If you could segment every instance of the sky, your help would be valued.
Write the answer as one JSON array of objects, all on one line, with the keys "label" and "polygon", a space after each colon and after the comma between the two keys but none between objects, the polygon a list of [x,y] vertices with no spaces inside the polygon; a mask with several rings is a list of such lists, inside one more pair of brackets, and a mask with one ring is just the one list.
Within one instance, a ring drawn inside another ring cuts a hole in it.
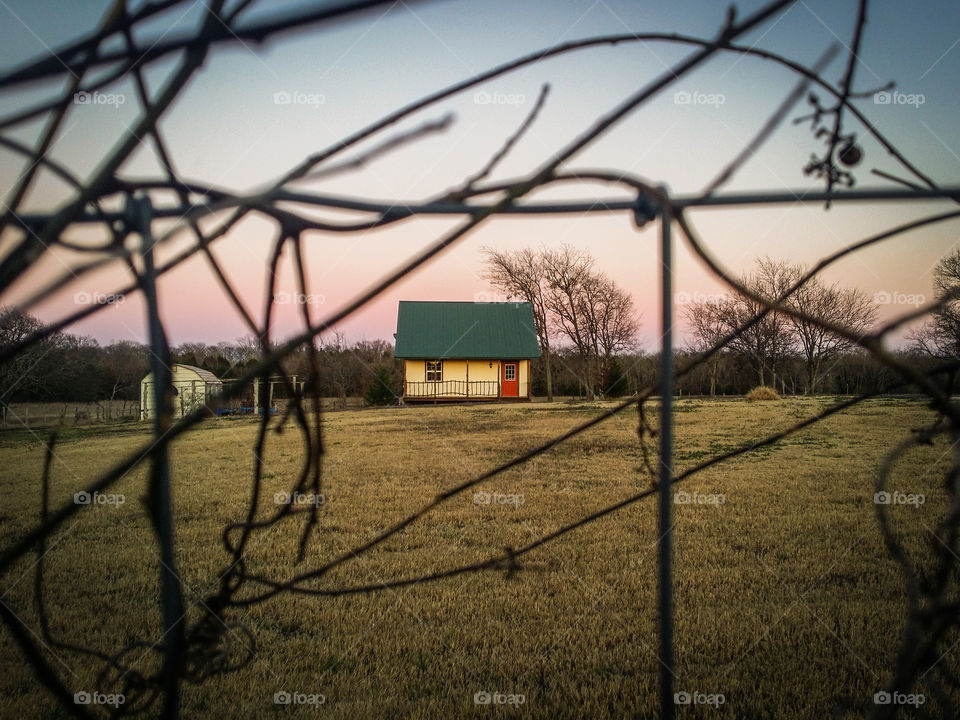
[{"label": "sky", "polygon": [[[447,2],[397,3],[336,24],[287,33],[262,44],[235,43],[218,46],[160,123],[179,177],[244,193],[266,187],[299,161],[407,103],[516,57],[577,39],[631,32],[671,32],[711,38],[723,22],[727,5],[711,1]],[[689,47],[652,41],[597,47],[546,59],[424,109],[357,148],[357,152],[452,112],[451,126],[367,163],[360,171],[297,184],[301,191],[392,202],[416,202],[438,196],[480,169],[524,120],[547,82],[550,95],[535,122],[491,176],[492,181],[525,177],[616,105],[692,52]],[[675,82],[562,166],[564,170],[598,169],[637,176],[682,195],[700,192],[760,129],[797,82],[796,76],[770,61],[724,52]],[[960,183],[960,4],[872,1],[854,81],[857,108],[922,171],[942,185]],[[492,219],[342,324],[347,340],[393,338],[398,300],[498,300],[483,274],[483,250],[574,245],[596,257],[596,265],[633,296],[641,319],[641,346],[652,352],[659,346],[659,236],[655,222],[639,231],[624,212]],[[836,204],[795,203],[758,208],[702,209],[690,214],[707,246],[729,269],[744,273],[763,256],[807,265],[848,244],[903,222],[952,209],[950,201]],[[313,321],[322,320],[400,263],[464,221],[456,218],[417,217],[379,229],[352,234],[309,232],[304,235],[310,293],[306,299]],[[932,296],[932,269],[960,240],[956,220],[915,231],[845,259],[825,275],[827,280],[859,288],[877,301],[880,318],[889,318]],[[163,321],[171,343],[231,341],[248,331],[199,256],[160,279]],[[0,74],[52,52],[96,27],[109,2],[70,3],[0,1]],[[837,84],[843,74],[857,3],[797,2],[741,39],[810,67],[833,42],[843,50],[823,74]],[[135,124],[140,111],[131,77],[103,89],[93,102],[72,106],[49,156],[86,178]],[[809,111],[804,100],[724,190],[821,190],[822,182],[803,173],[804,164],[824,147],[807,124],[792,122]],[[212,247],[250,312],[260,315],[274,224],[261,216],[246,219]],[[130,282],[123,264],[77,280],[30,311],[50,322]],[[69,329],[100,341],[146,340],[144,303],[131,296]],[[910,177],[854,117],[843,121],[863,150],[863,162],[854,170],[858,187],[897,187],[870,170]],[[684,304],[725,291],[678,239],[675,287],[682,341]],[[137,32],[140,47],[194,30],[206,6],[201,1],[176,8]],[[20,304],[48,279],[77,263],[77,253],[53,249],[0,302]],[[0,118],[64,91],[61,79],[0,91]],[[67,187],[43,171],[25,204],[30,212],[53,211],[71,198]],[[534,200],[629,197],[621,188],[588,184],[538,191]],[[120,170],[124,177],[158,178],[162,172],[147,141]],[[0,148],[0,197],[6,199],[26,166],[23,158]],[[260,2],[243,18],[246,24],[304,8],[304,2]],[[288,336],[299,329],[299,310],[294,303],[276,308],[276,337]],[[155,95],[177,63],[171,59],[144,64],[148,85]],[[285,252],[278,273],[278,291],[295,292],[292,256]],[[34,142],[44,125],[40,119],[4,131],[22,142]],[[182,233],[157,250],[162,260],[190,244]],[[80,243],[96,241],[96,230],[71,228],[66,235]],[[739,18],[761,7],[761,3],[738,3]],[[325,212],[322,216],[342,221],[366,216]],[[0,253],[8,252],[13,236],[0,236]],[[884,96],[875,93],[893,82],[896,87]]]}]

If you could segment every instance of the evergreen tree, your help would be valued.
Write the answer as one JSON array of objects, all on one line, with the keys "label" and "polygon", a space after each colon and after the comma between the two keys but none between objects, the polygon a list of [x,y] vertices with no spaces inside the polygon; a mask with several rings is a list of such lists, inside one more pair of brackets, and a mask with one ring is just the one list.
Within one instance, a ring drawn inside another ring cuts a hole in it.
[{"label": "evergreen tree", "polygon": [[388,405],[395,404],[397,400],[397,394],[392,386],[392,381],[390,369],[384,366],[378,366],[375,371],[375,376],[367,388],[364,396],[367,403],[371,405]]},{"label": "evergreen tree", "polygon": [[605,388],[604,395],[607,397],[619,397],[627,393],[629,388],[628,378],[624,373],[619,358],[614,358],[610,366],[605,379]]}]

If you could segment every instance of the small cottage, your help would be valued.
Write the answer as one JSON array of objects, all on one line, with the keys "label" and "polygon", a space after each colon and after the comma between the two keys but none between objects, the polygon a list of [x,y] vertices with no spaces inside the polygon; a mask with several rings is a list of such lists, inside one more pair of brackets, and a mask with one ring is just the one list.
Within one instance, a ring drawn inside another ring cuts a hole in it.
[{"label": "small cottage", "polygon": [[[212,372],[195,366],[182,364],[174,364],[170,367],[173,392],[174,417],[182,417],[197,408],[209,404],[213,395],[222,391],[222,382]],[[148,373],[141,381],[140,404],[140,416],[142,420],[152,419],[155,406],[153,373]]]},{"label": "small cottage", "polygon": [[466,302],[399,301],[395,357],[405,360],[403,402],[471,400],[531,399],[530,361],[540,355],[531,304],[524,302],[491,303]]}]

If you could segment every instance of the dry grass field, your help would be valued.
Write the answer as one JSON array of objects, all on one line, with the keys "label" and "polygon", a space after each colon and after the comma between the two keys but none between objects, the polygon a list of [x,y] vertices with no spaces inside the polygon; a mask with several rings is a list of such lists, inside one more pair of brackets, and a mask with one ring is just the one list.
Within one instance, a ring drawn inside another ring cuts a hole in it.
[{"label": "dry grass field", "polygon": [[[656,717],[657,707],[655,506],[649,499],[581,528],[526,556],[520,573],[487,572],[366,595],[326,598],[286,595],[233,614],[257,639],[256,656],[243,670],[184,687],[184,717],[456,718],[461,717]],[[873,496],[877,470],[885,450],[933,417],[921,402],[878,398],[782,442],[690,478],[676,488],[701,501],[675,505],[677,690],[723,697],[723,705],[683,705],[678,717],[825,718],[842,697],[870,698],[888,680],[904,615],[902,582],[878,532]],[[360,543],[447,489],[597,413],[602,404],[532,404],[354,410],[325,414],[325,505],[304,566],[315,565]],[[346,563],[317,587],[349,586],[417,576],[479,560],[527,542],[648,486],[638,445],[636,412],[629,411],[479,488],[495,501],[477,503],[472,491],[456,497],[378,549]],[[159,638],[157,553],[142,504],[145,473],[140,470],[112,489],[124,502],[86,507],[52,538],[45,568],[53,634],[67,640],[113,651],[132,640]],[[174,444],[173,471],[180,571],[192,602],[213,591],[227,558],[219,539],[224,524],[241,519],[249,490],[255,420],[213,419]],[[829,405],[831,398],[767,402],[679,400],[676,418],[677,470],[793,423]],[[10,546],[38,517],[43,450],[38,437],[26,432],[0,433],[0,547]],[[66,430],[57,448],[50,503],[58,507],[115,460],[147,439],[142,426]],[[915,449],[899,464],[891,489],[925,495],[924,505],[898,505],[890,510],[912,553],[923,556],[946,502],[942,482],[947,443]],[[0,716],[67,718],[40,689],[8,634],[0,640]],[[247,567],[283,579],[293,572],[300,518],[252,537]],[[273,509],[273,493],[289,487],[298,468],[302,441],[290,429],[269,439],[263,514]],[[1,599],[38,635],[30,556],[0,580]],[[72,691],[94,691],[97,662],[61,651],[48,655]],[[319,704],[275,704],[275,693],[286,691]],[[475,704],[477,693],[499,693],[500,705]]]}]

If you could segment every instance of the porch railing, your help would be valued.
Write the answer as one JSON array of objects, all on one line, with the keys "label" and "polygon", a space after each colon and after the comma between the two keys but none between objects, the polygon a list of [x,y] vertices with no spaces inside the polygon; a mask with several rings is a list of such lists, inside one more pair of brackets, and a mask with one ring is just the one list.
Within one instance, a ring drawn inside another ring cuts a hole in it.
[{"label": "porch railing", "polygon": [[412,398],[449,397],[499,397],[500,393],[499,381],[479,381],[447,380],[445,381],[406,381],[405,397]]}]

